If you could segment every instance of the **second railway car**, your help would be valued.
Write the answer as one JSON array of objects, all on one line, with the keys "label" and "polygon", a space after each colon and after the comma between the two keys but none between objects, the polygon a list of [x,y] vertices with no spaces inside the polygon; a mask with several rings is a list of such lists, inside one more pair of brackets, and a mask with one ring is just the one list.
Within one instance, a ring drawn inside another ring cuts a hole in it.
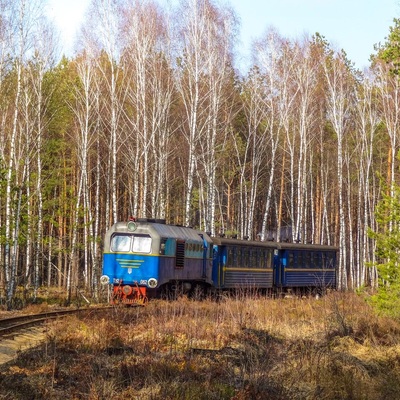
[{"label": "second railway car", "polygon": [[190,292],[199,287],[205,291],[214,291],[240,289],[260,289],[272,292],[312,292],[323,291],[328,288],[336,288],[337,278],[337,248],[332,246],[253,241],[223,238],[212,238],[204,232],[185,227],[165,224],[164,220],[139,219],[117,223],[108,230],[105,237],[102,284],[112,284],[112,303],[136,304],[145,302],[148,298],[175,291]]},{"label": "second railway car", "polygon": [[286,289],[289,288],[309,290],[312,289],[323,290],[326,288],[336,288],[337,260],[337,248],[331,246],[306,244],[284,243],[280,243],[277,250],[279,255],[275,260],[274,269],[274,285],[278,288]]}]

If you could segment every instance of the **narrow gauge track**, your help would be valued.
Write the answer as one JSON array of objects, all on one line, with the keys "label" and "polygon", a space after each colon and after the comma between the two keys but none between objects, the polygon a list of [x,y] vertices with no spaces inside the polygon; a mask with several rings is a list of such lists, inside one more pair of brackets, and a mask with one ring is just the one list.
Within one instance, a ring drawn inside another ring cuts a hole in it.
[{"label": "narrow gauge track", "polygon": [[45,331],[42,326],[50,320],[52,320],[70,315],[84,313],[103,311],[110,309],[112,307],[96,307],[94,308],[87,308],[53,311],[29,315],[24,315],[13,317],[0,319],[0,366],[13,360],[18,353],[39,344],[45,338]]},{"label": "narrow gauge track", "polygon": [[38,325],[47,321],[53,319],[82,311],[82,309],[73,309],[75,310],[70,310],[54,311],[36,314],[28,315],[24,315],[13,317],[8,318],[0,319],[0,339],[5,336],[12,333],[17,332],[22,329]]}]

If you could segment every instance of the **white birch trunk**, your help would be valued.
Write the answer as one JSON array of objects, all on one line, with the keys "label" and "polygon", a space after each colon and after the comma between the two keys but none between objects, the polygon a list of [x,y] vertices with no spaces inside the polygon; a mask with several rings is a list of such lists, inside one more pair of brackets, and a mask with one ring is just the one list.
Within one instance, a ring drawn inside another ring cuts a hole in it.
[{"label": "white birch trunk", "polygon": [[329,69],[325,62],[324,66],[326,81],[328,86],[326,96],[328,111],[327,115],[334,129],[337,136],[337,165],[338,195],[339,231],[339,245],[340,249],[339,256],[339,268],[338,281],[340,289],[346,289],[348,284],[347,268],[348,254],[348,242],[349,238],[346,234],[345,206],[344,197],[343,169],[344,163],[344,141],[350,114],[351,102],[353,95],[352,91],[355,85],[351,78],[350,73],[341,54],[337,54],[332,57]]},{"label": "white birch trunk", "polygon": [[15,243],[17,238],[12,234],[11,227],[16,224],[13,214],[12,207],[12,195],[13,175],[14,169],[18,165],[14,163],[16,156],[16,148],[18,137],[18,123],[21,91],[22,89],[22,71],[26,47],[25,30],[26,28],[24,24],[26,8],[25,0],[21,0],[18,4],[17,39],[17,54],[15,63],[16,73],[16,80],[14,106],[13,117],[9,145],[8,164],[6,174],[5,215],[5,238],[6,242],[5,246],[4,263],[5,268],[6,290],[7,303],[10,306],[16,287],[16,264]]}]

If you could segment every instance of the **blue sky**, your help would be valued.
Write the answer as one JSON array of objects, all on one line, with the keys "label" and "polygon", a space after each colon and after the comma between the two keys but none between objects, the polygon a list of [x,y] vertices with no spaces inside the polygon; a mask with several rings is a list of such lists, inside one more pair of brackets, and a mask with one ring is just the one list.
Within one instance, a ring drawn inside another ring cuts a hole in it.
[{"label": "blue sky", "polygon": [[304,33],[313,34],[317,31],[322,35],[337,49],[344,49],[351,61],[355,62],[357,68],[362,68],[369,65],[369,57],[374,51],[374,44],[383,43],[389,32],[389,27],[393,25],[393,19],[400,16],[400,0],[229,0],[241,19],[242,42],[244,47],[248,47],[254,37],[260,37],[267,27],[273,25],[284,36],[291,38],[300,38]]},{"label": "blue sky", "polygon": [[[241,21],[239,51],[244,57],[248,56],[249,50],[252,40],[261,36],[268,26],[273,26],[284,36],[291,38],[299,38],[305,33],[311,34],[318,32],[322,35],[337,49],[343,48],[351,61],[355,62],[356,67],[361,68],[368,65],[369,56],[374,52],[373,48],[374,44],[385,41],[394,18],[400,17],[400,0],[222,0],[229,4],[233,7]],[[49,14],[55,21],[61,31],[66,53],[72,52],[73,42],[73,36],[77,27],[81,21],[89,0],[48,0]],[[161,4],[170,2],[175,5],[179,0],[159,0]]]}]

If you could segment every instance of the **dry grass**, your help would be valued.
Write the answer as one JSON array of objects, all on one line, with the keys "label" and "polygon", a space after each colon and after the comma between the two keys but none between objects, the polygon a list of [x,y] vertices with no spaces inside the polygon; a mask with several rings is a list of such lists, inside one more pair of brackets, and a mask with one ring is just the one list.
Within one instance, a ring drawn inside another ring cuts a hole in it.
[{"label": "dry grass", "polygon": [[94,316],[81,320],[74,317],[54,323],[49,330],[48,341],[41,348],[19,357],[15,365],[1,372],[0,399],[153,399],[382,399],[398,399],[400,395],[400,324],[393,320],[377,316],[363,299],[353,294],[331,293],[321,299],[273,299],[244,295],[213,301],[191,301],[185,298],[172,302],[154,301],[144,308],[116,308],[102,316]]}]

